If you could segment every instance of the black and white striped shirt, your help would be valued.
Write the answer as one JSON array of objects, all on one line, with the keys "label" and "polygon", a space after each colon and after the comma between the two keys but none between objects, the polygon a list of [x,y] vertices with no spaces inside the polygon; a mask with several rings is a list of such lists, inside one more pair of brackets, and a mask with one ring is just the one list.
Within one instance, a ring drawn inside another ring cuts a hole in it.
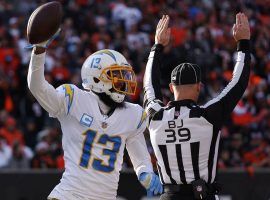
[{"label": "black and white striped shirt", "polygon": [[213,183],[216,176],[217,161],[220,136],[220,130],[223,123],[233,110],[242,96],[248,84],[250,69],[249,40],[241,40],[238,44],[238,53],[236,62],[233,73],[233,78],[223,91],[215,98],[210,101],[203,106],[199,106],[193,101],[188,99],[179,101],[172,101],[167,106],[163,106],[161,101],[162,99],[159,82],[160,74],[159,69],[161,64],[162,52],[162,45],[155,45],[150,54],[146,68],[144,83],[145,96],[144,100],[145,108],[150,118],[148,127],[150,132],[150,136],[154,151],[158,161],[158,166],[161,182],[164,184],[188,184],[195,180],[202,178],[209,183]]}]

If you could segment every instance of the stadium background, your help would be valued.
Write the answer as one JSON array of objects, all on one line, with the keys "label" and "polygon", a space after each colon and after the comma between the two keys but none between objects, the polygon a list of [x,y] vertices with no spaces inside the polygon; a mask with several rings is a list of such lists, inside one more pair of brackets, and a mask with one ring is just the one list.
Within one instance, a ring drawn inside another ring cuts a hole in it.
[{"label": "stadium background", "polygon": [[[163,13],[171,16],[172,39],[170,45],[165,48],[162,71],[162,91],[165,97],[163,102],[168,102],[172,97],[168,89],[171,70],[178,64],[182,62],[191,62],[196,63],[202,68],[204,85],[200,99],[200,103],[204,103],[218,94],[230,80],[232,74],[236,45],[231,33],[231,28],[235,18],[235,14],[239,11],[245,12],[250,20],[251,30],[252,73],[247,91],[222,129],[222,135],[220,155],[218,166],[223,171],[229,171],[233,168],[253,178],[262,168],[266,174],[270,166],[270,115],[269,111],[270,99],[270,0],[171,0],[167,1],[163,0],[60,0],[65,9],[61,35],[57,40],[53,42],[47,53],[46,64],[46,79],[56,87],[64,83],[72,83],[81,87],[80,69],[86,57],[97,50],[107,48],[114,49],[123,53],[135,70],[139,87],[136,95],[127,100],[141,105],[143,96],[142,83],[145,67],[150,49],[154,41],[155,28],[159,18]],[[30,51],[23,49],[28,44],[25,35],[27,21],[32,11],[42,3],[49,2],[44,0],[1,0],[0,5],[0,181],[4,172],[10,171],[15,172],[36,169],[42,169],[44,173],[48,169],[63,169],[64,164],[62,156],[61,143],[61,131],[57,121],[48,117],[47,113],[43,110],[30,93],[27,87],[26,79],[30,55]],[[131,164],[127,155],[125,155],[123,171],[130,169]],[[155,167],[155,160],[149,139],[147,139],[148,146]],[[270,184],[265,178],[265,184]]]}]

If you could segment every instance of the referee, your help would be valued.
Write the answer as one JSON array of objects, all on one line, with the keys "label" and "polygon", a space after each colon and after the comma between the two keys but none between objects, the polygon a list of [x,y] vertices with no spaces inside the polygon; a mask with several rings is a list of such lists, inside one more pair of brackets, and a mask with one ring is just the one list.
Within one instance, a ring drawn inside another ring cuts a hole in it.
[{"label": "referee", "polygon": [[198,65],[189,63],[183,63],[179,65],[172,71],[171,76],[170,90],[174,95],[174,100],[165,107],[162,103],[162,95],[160,89],[160,69],[163,47],[169,43],[170,37],[170,28],[168,28],[169,18],[167,15],[162,17],[157,26],[155,38],[155,44],[151,50],[147,64],[144,79],[144,88],[145,92],[144,105],[149,118],[148,129],[149,127],[151,141],[158,161],[157,165],[161,181],[163,183],[165,193],[161,196],[160,200],[189,200],[200,199],[211,200],[218,199],[218,189],[215,183],[217,160],[220,136],[220,130],[224,121],[228,118],[242,96],[248,84],[250,71],[250,55],[249,50],[250,30],[247,17],[241,13],[236,14],[236,22],[233,28],[233,36],[237,43],[237,58],[233,73],[232,79],[226,87],[218,96],[202,106],[196,104],[200,92],[201,82],[201,73]]}]

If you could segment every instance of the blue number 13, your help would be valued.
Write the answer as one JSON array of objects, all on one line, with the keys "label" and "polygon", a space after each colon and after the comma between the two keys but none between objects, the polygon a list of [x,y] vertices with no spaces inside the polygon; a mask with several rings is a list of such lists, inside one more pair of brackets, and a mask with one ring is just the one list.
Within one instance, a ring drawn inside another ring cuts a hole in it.
[{"label": "blue number 13", "polygon": [[[104,172],[111,172],[114,170],[115,166],[115,162],[117,157],[117,152],[118,154],[121,144],[121,137],[117,136],[109,136],[105,134],[104,134],[99,137],[99,138],[97,143],[103,145],[104,145],[103,152],[102,150],[103,155],[109,156],[108,161],[108,165],[102,163],[105,161],[95,158],[94,159],[92,163],[92,167],[96,170]],[[80,160],[80,166],[87,168],[88,166],[89,161],[91,157],[91,152],[95,137],[97,136],[97,132],[89,129],[84,133],[86,136],[83,146],[81,159]],[[111,149],[106,148],[106,145],[109,141],[113,144]]]}]

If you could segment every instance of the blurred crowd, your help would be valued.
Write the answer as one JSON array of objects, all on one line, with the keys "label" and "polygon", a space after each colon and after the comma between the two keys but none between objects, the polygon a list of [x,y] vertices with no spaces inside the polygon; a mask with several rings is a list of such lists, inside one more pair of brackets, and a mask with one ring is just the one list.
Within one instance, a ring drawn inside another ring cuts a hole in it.
[{"label": "blurred crowd", "polygon": [[[201,105],[214,97],[224,88],[232,76],[235,56],[236,44],[231,34],[231,29],[235,19],[235,14],[239,11],[245,12],[249,18],[252,32],[251,44],[252,60],[252,71],[248,88],[243,97],[222,129],[222,135],[219,164],[220,168],[237,168],[252,169],[260,167],[270,167],[270,67],[270,2],[263,0],[167,0],[60,0],[64,8],[64,15],[61,36],[48,48],[45,69],[46,79],[56,87],[64,83],[72,83],[81,87],[80,69],[87,56],[96,51],[105,48],[114,49],[121,52],[129,61],[135,70],[139,87],[136,94],[128,99],[132,102],[142,104],[142,81],[148,55],[153,44],[156,25],[162,14],[167,14],[171,17],[172,39],[170,43],[164,50],[164,55],[161,80],[165,103],[172,99],[168,86],[170,79],[170,73],[173,68],[182,62],[189,62],[196,63],[202,68],[204,85],[200,101]],[[0,4],[0,168],[13,168],[17,169],[34,168],[64,168],[63,153],[61,147],[61,130],[57,121],[49,117],[29,92],[26,81],[30,55],[31,51],[23,49],[27,45],[26,30],[27,21],[32,11],[46,0],[2,0]],[[124,167],[130,168],[131,164],[126,154],[124,161]],[[154,155],[148,138],[147,143],[154,162]]]}]

